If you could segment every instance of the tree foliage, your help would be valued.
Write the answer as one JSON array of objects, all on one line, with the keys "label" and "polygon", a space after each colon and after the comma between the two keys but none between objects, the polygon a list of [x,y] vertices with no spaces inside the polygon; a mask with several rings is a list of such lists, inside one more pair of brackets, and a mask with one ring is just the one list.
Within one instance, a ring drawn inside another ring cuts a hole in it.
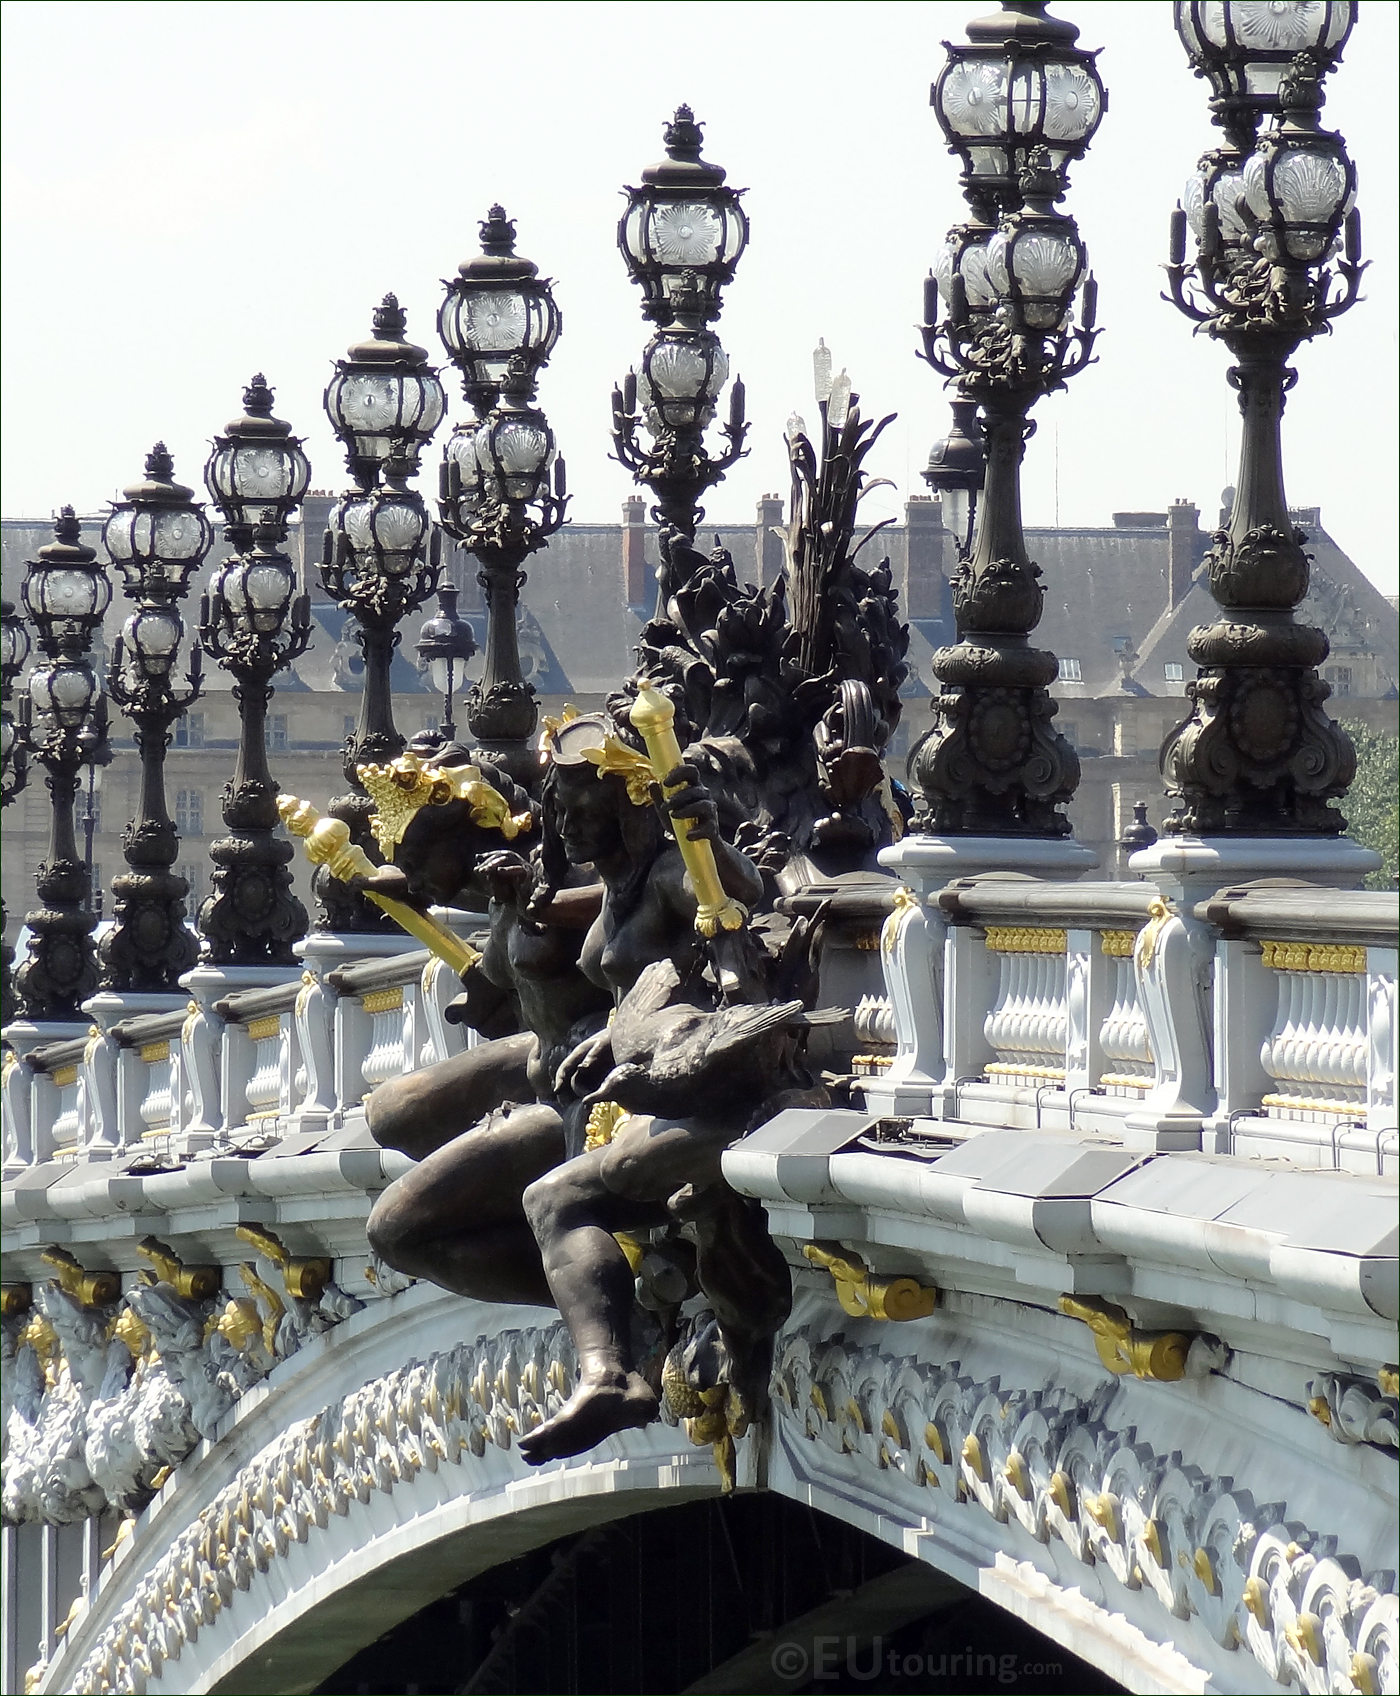
[{"label": "tree foliage", "polygon": [[1367,888],[1386,890],[1400,889],[1400,738],[1370,729],[1358,721],[1343,724],[1357,751],[1357,775],[1341,804],[1349,821],[1349,834],[1357,841],[1379,852],[1383,865],[1366,879]]}]

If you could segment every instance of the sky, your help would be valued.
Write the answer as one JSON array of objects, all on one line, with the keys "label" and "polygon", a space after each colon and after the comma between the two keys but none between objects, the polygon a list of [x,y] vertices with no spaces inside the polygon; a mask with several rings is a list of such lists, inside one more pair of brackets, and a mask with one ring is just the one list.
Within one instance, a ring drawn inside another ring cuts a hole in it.
[{"label": "sky", "polygon": [[[576,521],[613,522],[632,482],[609,457],[610,389],[638,358],[648,333],[614,242],[621,188],[660,155],[663,122],[685,100],[706,126],[706,151],[747,194],[753,233],[717,329],[748,391],[751,453],[709,497],[706,532],[750,524],[759,495],[787,490],[783,425],[792,409],[811,411],[811,349],[824,337],[872,413],[899,413],[870,466],[897,486],[870,496],[870,518],[899,510],[949,419],[942,380],[915,356],[923,277],[964,203],[928,99],[948,39],[989,4],[728,0],[615,3],[205,0],[201,5],[9,0],[3,6],[3,198],[0,203],[4,433],[0,512],[40,517],[66,502],[94,512],[139,477],[145,452],[163,438],[184,481],[198,486],[209,438],[240,410],[241,387],[260,369],[277,389],[277,410],[306,440],[316,488],[342,488],[346,472],[320,403],[332,361],[368,332],[371,308],[391,289],[409,310],[409,333],[446,365],[434,325],[443,279],[478,249],[476,223],[498,199],[518,222],[519,248],[554,279],[564,330],[538,395],[567,459]],[[1115,510],[1157,510],[1189,498],[1213,525],[1239,440],[1225,354],[1159,298],[1169,215],[1197,158],[1217,135],[1172,26],[1170,0],[1078,0],[1054,7],[1100,55],[1110,108],[1061,208],[1076,216],[1099,282],[1100,362],[1038,406],[1023,479],[1027,524],[1108,525]],[[1358,167],[1368,272],[1363,302],[1301,353],[1284,425],[1290,502],[1320,508],[1328,530],[1382,589],[1396,593],[1396,117],[1392,90],[1400,6],[1365,0],[1342,67],[1329,81],[1324,122],[1342,131]],[[435,494],[437,447],[425,457],[424,495]],[[454,404],[440,437],[467,411],[448,369]]]}]

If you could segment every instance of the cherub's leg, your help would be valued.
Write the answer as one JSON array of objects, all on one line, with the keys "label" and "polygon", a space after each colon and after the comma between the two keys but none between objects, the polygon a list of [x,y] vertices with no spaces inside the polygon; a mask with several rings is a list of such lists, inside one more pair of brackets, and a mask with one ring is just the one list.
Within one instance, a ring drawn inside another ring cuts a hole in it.
[{"label": "cherub's leg", "polygon": [[519,1448],[531,1464],[585,1451],[616,1431],[649,1423],[657,1414],[656,1395],[635,1370],[630,1347],[630,1318],[634,1295],[634,1274],[613,1233],[666,1223],[665,1201],[685,1182],[716,1177],[722,1141],[706,1138],[689,1127],[633,1119],[610,1145],[571,1160],[535,1181],[525,1194],[525,1211],[539,1243],[550,1291],[569,1328],[579,1358],[579,1385],[561,1413],[521,1439]]},{"label": "cherub's leg", "polygon": [[539,1249],[522,1209],[522,1196],[527,1187],[564,1159],[563,1123],[554,1107],[538,1103],[495,1114],[434,1152],[386,1189],[376,1202],[366,1226],[371,1246],[391,1267],[479,1300],[549,1306],[553,1300],[542,1269]]},{"label": "cherub's leg", "polygon": [[536,1038],[526,1032],[482,1044],[437,1064],[388,1081],[376,1088],[366,1100],[366,1116],[372,1136],[381,1147],[394,1148],[420,1160],[460,1135],[506,1101],[529,1101],[534,1093],[527,1082],[526,1069]]}]

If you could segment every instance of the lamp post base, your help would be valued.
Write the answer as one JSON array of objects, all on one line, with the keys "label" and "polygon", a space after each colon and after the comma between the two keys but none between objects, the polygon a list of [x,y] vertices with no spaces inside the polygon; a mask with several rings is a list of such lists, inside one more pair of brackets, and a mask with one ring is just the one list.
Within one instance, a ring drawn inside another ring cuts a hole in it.
[{"label": "lamp post base", "polygon": [[1267,878],[1295,879],[1336,889],[1359,889],[1368,873],[1380,867],[1380,855],[1348,838],[1338,837],[1177,835],[1164,837],[1129,857],[1129,872],[1159,886],[1167,900],[1184,906],[1205,899],[1227,885]]},{"label": "lamp post base", "polygon": [[307,914],[294,892],[289,864],[293,856],[292,844],[269,829],[254,825],[242,828],[234,826],[230,834],[211,843],[210,857],[214,864],[210,895],[199,909],[198,927],[205,940],[206,961],[216,966],[289,968],[296,964],[291,944],[306,931]]}]

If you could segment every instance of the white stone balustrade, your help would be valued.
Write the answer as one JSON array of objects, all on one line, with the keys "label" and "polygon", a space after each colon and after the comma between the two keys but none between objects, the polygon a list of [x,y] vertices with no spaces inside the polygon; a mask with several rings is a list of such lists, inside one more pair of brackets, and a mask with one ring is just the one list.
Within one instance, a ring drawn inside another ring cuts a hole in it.
[{"label": "white stone balustrade", "polygon": [[1098,1081],[1109,1095],[1146,1091],[1154,1081],[1154,1059],[1146,1015],[1139,992],[1135,952],[1138,934],[1131,931],[1106,931],[1099,934],[1099,951],[1113,962],[1111,1003],[1100,1027],[1099,1044],[1107,1070],[1101,1073]]},{"label": "white stone balustrade", "polygon": [[[826,1071],[856,1073],[871,1109],[965,1126],[1087,1131],[1136,1147],[1267,1154],[1303,1164],[1382,1173],[1396,1168],[1396,918],[1389,896],[1262,885],[1227,891],[1183,913],[1147,883],[1061,883],[993,873],[954,881],[922,900],[883,879],[790,897],[789,911],[826,914],[820,1002],[850,1007],[851,1019],[818,1032],[812,1055]],[[94,998],[92,1027],[11,1025],[1,1092],[6,1177],[49,1161],[112,1158],[145,1146],[170,1157],[337,1132],[364,1135],[363,1098],[389,1079],[457,1053],[477,1038],[445,1017],[458,980],[436,957],[401,949],[355,958],[356,939],[308,937],[301,974],[264,972],[246,989],[208,967],[189,974],[189,1003],[119,1020]]]},{"label": "white stone balustrade", "polygon": [[86,1105],[80,1077],[86,1038],[72,1038],[35,1047],[28,1056],[31,1076],[31,1122],[37,1134],[34,1153],[38,1159],[67,1160],[76,1158],[85,1139],[81,1108]]},{"label": "white stone balustrade", "polygon": [[985,946],[999,958],[998,998],[984,1020],[984,1033],[997,1058],[987,1064],[987,1075],[1017,1081],[1063,1081],[1069,1025],[1066,998],[1066,931],[1050,928],[991,927],[986,933]]},{"label": "white stone balustrade", "polygon": [[1366,892],[1342,893],[1262,884],[1224,891],[1195,910],[1216,932],[1216,1108],[1205,1127],[1206,1145],[1222,1152],[1265,1154],[1300,1163],[1375,1174],[1397,1170],[1396,1059],[1396,905],[1394,895]]},{"label": "white stone balustrade", "polygon": [[294,1087],[299,1067],[295,1006],[300,981],[295,980],[279,985],[236,992],[215,1002],[215,1010],[224,1021],[221,1069],[225,1139],[245,1129],[271,1137],[288,1131],[295,1106]]},{"label": "white stone balustrade", "polygon": [[1199,1146],[1200,1120],[1210,1104],[1205,989],[1182,956],[1193,944],[1183,930],[1169,954],[1157,946],[1157,936],[1171,918],[1152,887],[1141,883],[1058,883],[994,874],[952,881],[936,900],[947,923],[943,948],[944,1022],[949,1037],[934,1111],[953,1121],[1032,1127],[1060,1125],[1103,1132],[1141,1147]]},{"label": "white stone balustrade", "polygon": [[1365,1026],[1366,950],[1265,941],[1261,950],[1266,967],[1279,974],[1276,1022],[1261,1051],[1261,1061],[1277,1087],[1263,1098],[1263,1105],[1277,1112],[1324,1112],[1364,1118],[1368,1036]]}]

